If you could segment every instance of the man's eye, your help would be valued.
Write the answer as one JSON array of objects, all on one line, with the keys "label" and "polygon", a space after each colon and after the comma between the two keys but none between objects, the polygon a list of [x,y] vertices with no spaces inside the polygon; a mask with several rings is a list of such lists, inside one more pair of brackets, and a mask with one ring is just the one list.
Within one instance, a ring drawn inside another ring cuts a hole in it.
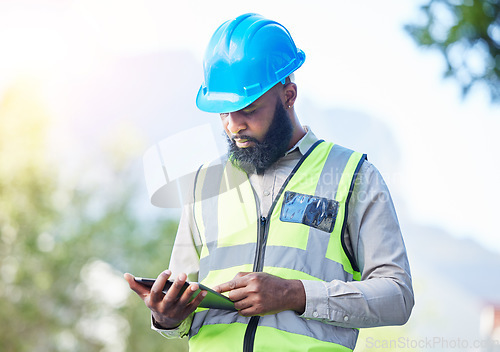
[{"label": "man's eye", "polygon": [[251,110],[243,110],[243,113],[246,115],[251,115],[256,112],[257,109],[253,109]]},{"label": "man's eye", "polygon": [[223,118],[224,118],[228,117],[229,113],[220,113],[220,117]]}]

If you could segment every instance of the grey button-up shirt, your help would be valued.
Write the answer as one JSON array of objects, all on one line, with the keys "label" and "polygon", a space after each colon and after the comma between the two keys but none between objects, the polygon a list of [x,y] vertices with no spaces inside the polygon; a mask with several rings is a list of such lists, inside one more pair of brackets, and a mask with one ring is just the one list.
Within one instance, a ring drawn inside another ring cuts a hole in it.
[{"label": "grey button-up shirt", "polygon": [[[328,282],[302,280],[306,295],[306,306],[302,318],[319,320],[325,323],[344,327],[357,328],[404,324],[409,318],[414,302],[410,270],[406,252],[395,210],[388,189],[379,172],[371,163],[365,161],[359,171],[349,205],[348,213],[346,241],[350,252],[354,255],[362,275],[361,281],[346,282],[339,280]],[[258,197],[261,214],[267,214],[279,190],[297,162],[318,139],[306,126],[307,133],[286,155],[275,163],[262,175],[253,174],[249,176],[250,182]],[[189,281],[198,281],[200,238],[193,223],[192,206],[186,205],[183,211],[173,249],[169,268],[175,277],[182,272],[187,272]],[[185,335],[188,331],[192,320],[192,315],[175,330],[162,330],[152,327],[166,337],[177,337]]]}]

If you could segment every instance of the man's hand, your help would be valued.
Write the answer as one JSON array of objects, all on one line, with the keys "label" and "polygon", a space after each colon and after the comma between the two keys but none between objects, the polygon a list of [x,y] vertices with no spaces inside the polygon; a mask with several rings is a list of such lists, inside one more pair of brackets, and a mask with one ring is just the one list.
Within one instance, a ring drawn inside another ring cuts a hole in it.
[{"label": "man's hand", "polygon": [[215,287],[214,290],[220,293],[229,291],[229,298],[235,302],[235,307],[242,316],[248,316],[272,314],[287,310],[293,310],[300,314],[304,313],[305,307],[305,293],[303,285],[300,280],[289,280],[274,276],[267,273],[255,272],[240,272],[230,281],[222,284]]},{"label": "man's hand", "polygon": [[186,274],[182,273],[177,278],[165,295],[162,290],[171,274],[168,269],[160,274],[151,289],[135,281],[133,275],[127,273],[124,276],[132,290],[137,293],[151,311],[155,322],[160,328],[171,329],[176,327],[196,309],[206,295],[207,291],[202,291],[190,302],[193,293],[199,289],[198,283],[192,283],[178,299],[178,295],[187,278]]}]

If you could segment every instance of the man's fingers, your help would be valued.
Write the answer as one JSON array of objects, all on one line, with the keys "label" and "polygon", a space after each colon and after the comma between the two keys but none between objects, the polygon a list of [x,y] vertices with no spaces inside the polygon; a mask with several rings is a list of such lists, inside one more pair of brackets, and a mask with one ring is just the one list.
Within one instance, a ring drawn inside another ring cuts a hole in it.
[{"label": "man's fingers", "polygon": [[215,291],[221,293],[233,290],[238,287],[238,283],[236,279],[234,279],[219,285],[215,287],[214,288]]},{"label": "man's fingers", "polygon": [[137,294],[142,298],[146,296],[146,295],[150,293],[150,289],[149,288],[145,286],[140,284],[134,280],[134,276],[133,275],[129,273],[125,273],[124,276],[125,279],[128,283],[130,288]]},{"label": "man's fingers", "polygon": [[237,289],[231,290],[228,295],[228,297],[231,301],[236,302],[240,301],[248,297],[248,293],[246,289],[244,288],[239,288]]},{"label": "man's fingers", "polygon": [[188,306],[189,314],[193,312],[200,304],[207,294],[207,291],[201,290],[203,291],[199,292],[197,296],[190,302]]},{"label": "man's fingers", "polygon": [[187,279],[187,275],[184,273],[180,273],[168,290],[165,295],[165,297],[166,301],[172,303],[176,301],[181,296],[181,292],[183,292],[183,288],[185,283]]},{"label": "man's fingers", "polygon": [[[167,270],[160,274],[150,288],[135,281],[134,275],[128,274],[123,274],[125,279],[129,284],[130,288],[136,292],[141,298],[149,309],[151,310],[156,323],[166,328],[172,328],[176,326],[196,309],[206,295],[208,291],[202,291],[196,294],[199,290],[199,286],[197,283],[189,284],[186,283],[187,275],[183,273],[179,275],[173,283],[165,286],[171,275],[171,271]],[[166,286],[167,288],[166,295],[162,292]]]},{"label": "man's fingers", "polygon": [[188,286],[188,287],[181,295],[179,298],[178,303],[179,305],[184,307],[184,306],[188,305],[192,298],[195,292],[199,289],[199,285],[197,283],[193,283]]},{"label": "man's fingers", "polygon": [[238,314],[242,316],[248,317],[256,315],[253,311],[252,308],[254,307],[247,307],[249,308],[239,309],[238,310]]},{"label": "man's fingers", "polygon": [[215,291],[220,293],[229,291],[246,286],[246,281],[248,281],[243,278],[247,275],[251,273],[249,272],[238,272],[233,279],[227,282],[214,287]]},{"label": "man's fingers", "polygon": [[156,302],[158,302],[162,300],[164,296],[163,289],[165,286],[171,274],[171,270],[165,270],[158,276],[150,290],[150,297],[151,301]]},{"label": "man's fingers", "polygon": [[252,272],[238,272],[235,276],[235,278],[240,278],[245,276],[251,273]]}]

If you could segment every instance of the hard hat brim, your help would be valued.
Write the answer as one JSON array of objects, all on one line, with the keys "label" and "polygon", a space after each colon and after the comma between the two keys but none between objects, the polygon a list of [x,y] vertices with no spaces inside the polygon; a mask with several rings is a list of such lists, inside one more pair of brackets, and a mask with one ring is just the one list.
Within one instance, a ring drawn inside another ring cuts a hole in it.
[{"label": "hard hat brim", "polygon": [[211,113],[226,113],[240,110],[248,106],[268,91],[271,87],[256,94],[249,96],[242,96],[232,93],[224,93],[214,92],[206,94],[203,94],[203,87],[200,87],[196,100],[196,105],[200,110]]}]

